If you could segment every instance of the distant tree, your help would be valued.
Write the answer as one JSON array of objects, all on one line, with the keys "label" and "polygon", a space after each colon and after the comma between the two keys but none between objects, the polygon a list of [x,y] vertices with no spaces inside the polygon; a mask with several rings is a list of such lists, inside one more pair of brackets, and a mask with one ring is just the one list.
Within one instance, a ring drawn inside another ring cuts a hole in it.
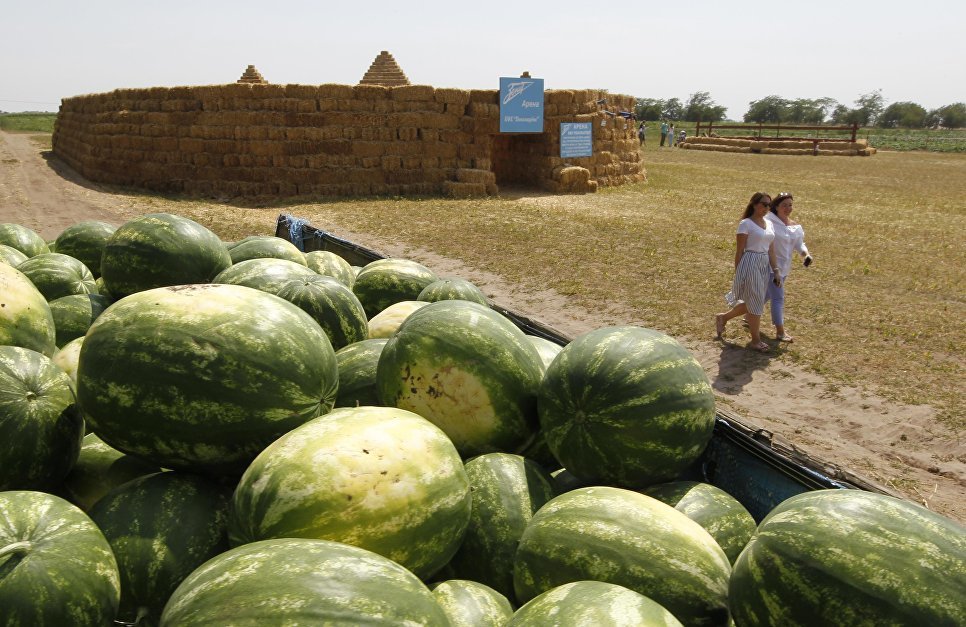
[{"label": "distant tree", "polygon": [[687,121],[719,121],[723,119],[726,111],[726,107],[717,105],[712,99],[709,92],[697,92],[690,95],[687,102],[684,106],[684,112],[683,119]]},{"label": "distant tree", "polygon": [[922,128],[926,126],[927,110],[915,102],[897,102],[889,105],[883,111],[877,118],[875,125],[884,128]]},{"label": "distant tree", "polygon": [[771,95],[761,99],[750,102],[748,111],[743,115],[744,122],[776,123],[781,122],[785,116],[788,105],[788,101],[781,97],[776,95]]},{"label": "distant tree", "polygon": [[837,103],[834,99],[826,97],[817,99],[807,99],[801,98],[787,102],[782,122],[786,122],[798,124],[822,124],[826,119],[830,111]]},{"label": "distant tree", "polygon": [[679,99],[677,98],[672,98],[664,102],[664,107],[662,113],[662,117],[672,120],[679,120],[683,118],[684,113],[684,109]]},{"label": "distant tree", "polygon": [[932,127],[957,128],[961,128],[966,127],[966,103],[959,102],[944,106],[929,112],[927,119],[927,124]]},{"label": "distant tree", "polygon": [[659,120],[662,116],[665,104],[664,100],[649,98],[639,98],[636,102],[634,112],[638,120]]},{"label": "distant tree", "polygon": [[852,111],[847,105],[839,104],[833,108],[833,110],[830,115],[830,121],[834,124],[844,124],[849,123],[848,119]]},{"label": "distant tree", "polygon": [[866,94],[860,95],[855,102],[856,108],[852,110],[853,115],[851,121],[862,126],[867,126],[874,125],[884,108],[884,101],[880,89]]}]

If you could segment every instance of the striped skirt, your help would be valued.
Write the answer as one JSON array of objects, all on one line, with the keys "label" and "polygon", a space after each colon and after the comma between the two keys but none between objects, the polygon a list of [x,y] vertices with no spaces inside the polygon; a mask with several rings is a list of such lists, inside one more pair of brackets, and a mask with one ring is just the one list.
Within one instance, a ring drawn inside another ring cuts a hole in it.
[{"label": "striped skirt", "polygon": [[737,267],[731,291],[725,297],[731,307],[744,302],[749,313],[760,316],[763,312],[767,294],[767,286],[770,271],[768,254],[763,252],[745,251]]}]

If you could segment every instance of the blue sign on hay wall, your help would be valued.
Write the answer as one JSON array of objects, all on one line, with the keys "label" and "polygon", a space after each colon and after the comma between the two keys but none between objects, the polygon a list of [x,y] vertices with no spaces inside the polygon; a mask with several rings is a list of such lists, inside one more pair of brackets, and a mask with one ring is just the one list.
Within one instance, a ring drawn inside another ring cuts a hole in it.
[{"label": "blue sign on hay wall", "polygon": [[500,77],[500,133],[542,133],[544,121],[544,80],[531,78],[516,78]]},{"label": "blue sign on hay wall", "polygon": [[561,123],[560,128],[560,158],[567,158],[588,157],[593,155],[593,126],[591,122],[585,123]]}]

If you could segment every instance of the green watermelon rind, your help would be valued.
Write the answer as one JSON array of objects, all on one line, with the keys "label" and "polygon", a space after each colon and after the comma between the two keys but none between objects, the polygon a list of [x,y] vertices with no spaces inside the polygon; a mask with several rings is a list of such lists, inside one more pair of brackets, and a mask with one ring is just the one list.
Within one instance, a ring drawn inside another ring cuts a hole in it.
[{"label": "green watermelon rind", "polygon": [[318,275],[294,278],[284,284],[276,291],[276,295],[294,304],[310,315],[326,333],[333,348],[337,351],[345,346],[368,339],[368,321],[361,303],[348,287],[331,277]]},{"label": "green watermelon rind", "polygon": [[558,627],[581,627],[593,625],[610,625],[616,616],[622,625],[637,625],[651,627],[684,627],[666,608],[647,597],[623,586],[606,582],[586,580],[564,584],[542,593],[518,609],[505,627],[543,627],[552,624]]},{"label": "green watermelon rind", "polygon": [[450,620],[452,627],[503,627],[513,614],[512,605],[506,597],[490,587],[476,581],[455,579],[443,581],[431,587],[434,597]]},{"label": "green watermelon rind", "polygon": [[264,235],[260,236],[250,236],[232,246],[228,251],[233,265],[247,260],[263,258],[273,258],[286,260],[306,267],[305,255],[293,244],[287,240],[275,236]]},{"label": "green watermelon rind", "polygon": [[44,253],[30,258],[18,266],[18,270],[28,277],[49,302],[69,295],[97,293],[95,279],[88,268],[80,261],[71,256],[59,253]]},{"label": "green watermelon rind", "polygon": [[47,301],[30,280],[23,273],[5,264],[0,264],[0,345],[24,347],[51,357],[56,350],[56,333],[54,321]]},{"label": "green watermelon rind", "polygon": [[416,300],[421,291],[427,286],[437,280],[436,275],[423,265],[410,260],[400,259],[382,259],[370,263],[363,268],[356,277],[352,287],[353,291],[363,305],[367,318],[371,318],[392,304],[407,300]]},{"label": "green watermelon rind", "polygon": [[388,340],[384,338],[368,339],[345,346],[336,352],[339,380],[338,394],[335,403],[335,407],[378,406],[380,402],[376,380],[376,372],[380,355]]}]

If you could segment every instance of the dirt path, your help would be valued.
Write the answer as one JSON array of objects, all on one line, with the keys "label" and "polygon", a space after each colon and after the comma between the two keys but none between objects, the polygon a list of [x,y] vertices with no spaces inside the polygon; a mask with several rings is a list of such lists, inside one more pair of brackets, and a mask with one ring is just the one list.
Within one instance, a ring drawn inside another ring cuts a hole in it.
[{"label": "dirt path", "polygon": [[[955,519],[966,522],[966,434],[953,434],[936,423],[934,410],[928,406],[906,406],[853,389],[832,386],[821,377],[782,360],[711,340],[713,323],[709,315],[708,337],[681,339],[703,365],[721,402],[738,414],[815,457],[839,465]],[[121,224],[131,212],[131,199],[102,190],[54,159],[47,159],[27,135],[0,132],[0,222],[16,222],[32,228],[51,240],[65,227],[82,220],[95,219]],[[333,223],[315,225],[382,252],[418,260],[442,275],[459,275],[478,283],[497,303],[540,320],[572,337],[605,325],[626,324],[634,319],[634,313],[617,308],[593,312],[575,307],[557,293],[525,291],[501,279],[424,250],[413,250],[361,233],[352,233]],[[277,213],[272,209],[268,214],[273,222]],[[518,202],[533,202],[523,197]]]}]

